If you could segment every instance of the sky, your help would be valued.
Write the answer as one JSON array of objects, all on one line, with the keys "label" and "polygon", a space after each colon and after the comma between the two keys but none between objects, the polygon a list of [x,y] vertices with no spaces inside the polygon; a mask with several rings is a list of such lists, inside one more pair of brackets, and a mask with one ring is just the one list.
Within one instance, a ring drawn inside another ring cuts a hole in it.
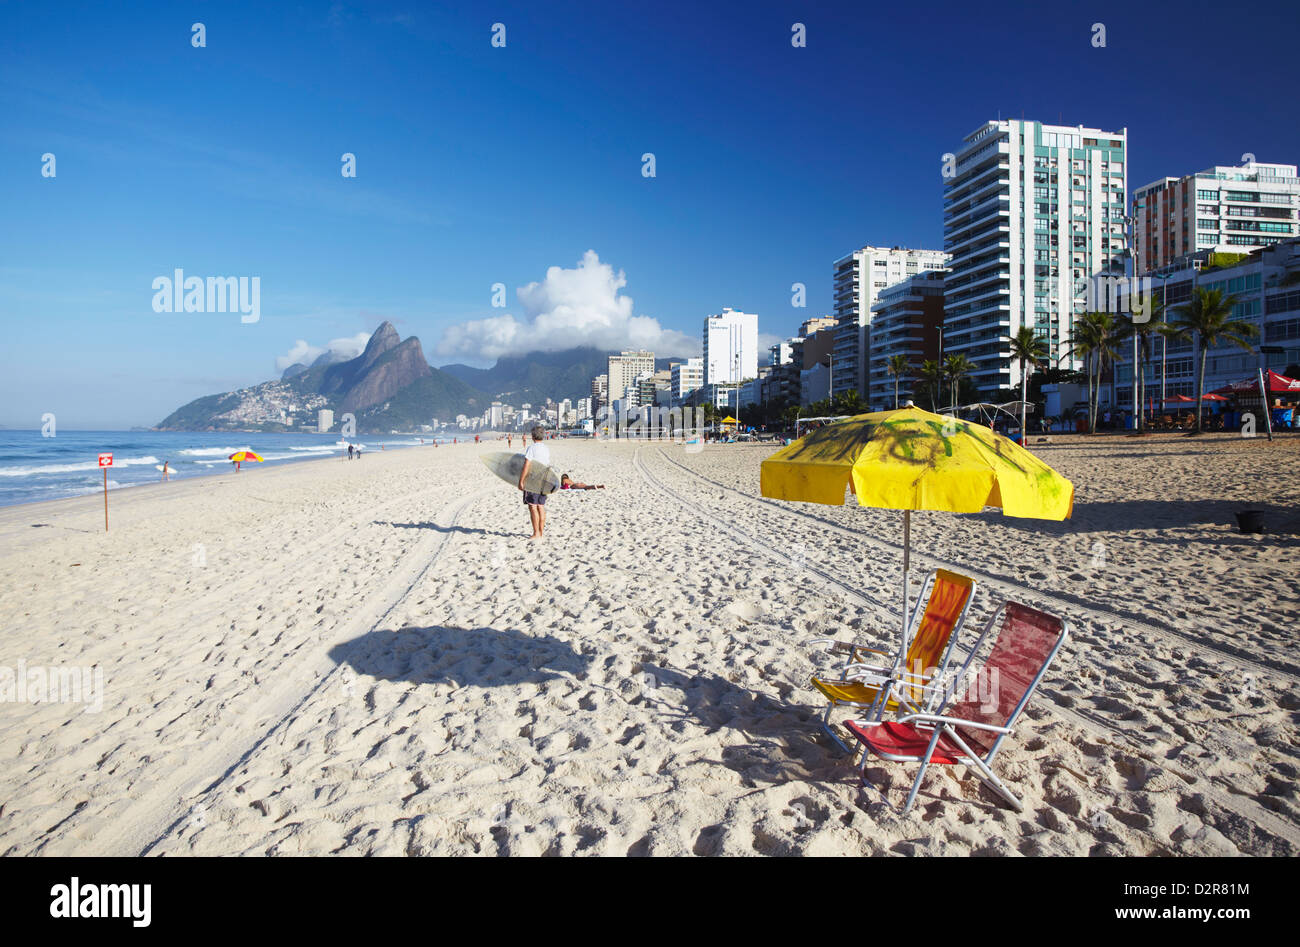
[{"label": "sky", "polygon": [[[1129,130],[1130,187],[1255,155],[1259,162],[1300,163],[1293,76],[1300,3],[1237,3],[663,3],[39,3],[0,1],[0,426],[34,429],[50,411],[64,430],[150,426],[193,398],[275,378],[283,367],[331,348],[351,352],[385,319],[421,341],[431,364],[491,365],[498,355],[579,344],[652,346],[659,355],[696,355],[703,318],[728,306],[757,314],[764,337],[789,337],[806,318],[831,312],[832,262],[864,244],[942,249],[941,157],[983,122],[1000,117]],[[259,279],[258,320],[227,312],[155,312],[155,280],[181,269],[186,276]],[[792,306],[792,284],[806,285],[806,307]],[[792,45],[793,23],[805,24],[806,47]],[[343,154],[355,155],[355,177],[343,176]]]}]

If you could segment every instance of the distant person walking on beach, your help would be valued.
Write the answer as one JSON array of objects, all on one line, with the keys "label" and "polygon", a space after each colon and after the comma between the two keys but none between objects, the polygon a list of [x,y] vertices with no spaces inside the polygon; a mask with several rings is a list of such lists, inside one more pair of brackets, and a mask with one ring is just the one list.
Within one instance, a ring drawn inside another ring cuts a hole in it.
[{"label": "distant person walking on beach", "polygon": [[533,462],[549,466],[550,462],[549,448],[542,443],[545,432],[540,425],[533,428],[531,434],[534,442],[524,451],[525,462],[521,471],[518,487],[523,492],[524,502],[528,509],[533,532],[529,540],[542,538],[545,522],[545,511],[546,495],[529,492],[524,489],[524,483]]},{"label": "distant person walking on beach", "polygon": [[506,438],[507,442],[508,448],[512,448],[512,437],[509,433]]},{"label": "distant person walking on beach", "polygon": [[565,490],[584,490],[605,489],[605,485],[590,485],[572,480],[567,473],[562,475],[560,489]]},{"label": "distant person walking on beach", "polygon": [[162,468],[162,481],[165,482],[169,480],[169,461],[164,461]]},{"label": "distant person walking on beach", "polygon": [[362,453],[363,445],[359,444],[356,447],[356,459],[359,459]]}]

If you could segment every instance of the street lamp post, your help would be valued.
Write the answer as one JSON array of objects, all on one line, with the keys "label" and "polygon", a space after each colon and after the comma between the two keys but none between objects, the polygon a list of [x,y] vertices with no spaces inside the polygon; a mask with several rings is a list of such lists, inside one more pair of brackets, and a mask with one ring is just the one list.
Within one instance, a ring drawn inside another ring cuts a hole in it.
[{"label": "street lamp post", "polygon": [[741,428],[740,409],[740,402],[742,382],[741,378],[740,357],[739,351],[733,355],[734,375],[736,380],[735,397],[736,425],[738,434]]},{"label": "street lamp post", "polygon": [[[1134,430],[1139,433],[1142,429],[1142,419],[1139,390],[1139,370],[1138,359],[1139,349],[1138,334],[1136,330],[1132,334],[1132,390]],[[1132,316],[1132,302],[1137,288],[1140,271],[1140,260],[1135,238],[1137,223],[1137,215],[1125,216],[1125,221],[1128,226],[1128,250],[1133,262],[1133,278],[1129,287],[1130,319]],[[1135,203],[1134,210],[1141,209],[1144,205]]]}]

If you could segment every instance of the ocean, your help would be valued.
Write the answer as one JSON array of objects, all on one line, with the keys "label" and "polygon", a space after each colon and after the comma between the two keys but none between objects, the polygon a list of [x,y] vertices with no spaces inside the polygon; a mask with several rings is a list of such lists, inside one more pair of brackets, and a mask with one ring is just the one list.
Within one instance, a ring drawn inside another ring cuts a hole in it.
[{"label": "ocean", "polygon": [[[99,452],[112,452],[113,464],[108,473],[109,490],[161,481],[161,464],[168,461],[172,479],[181,480],[230,471],[234,465],[226,458],[235,451],[249,449],[261,455],[267,464],[279,464],[345,454],[347,443],[338,434],[117,431],[58,431],[50,438],[38,431],[0,430],[0,506],[90,494],[103,489],[103,477],[97,462]],[[451,437],[424,435],[366,436],[349,438],[368,452],[412,447],[435,442],[450,443]],[[262,466],[252,462],[244,468]]]}]

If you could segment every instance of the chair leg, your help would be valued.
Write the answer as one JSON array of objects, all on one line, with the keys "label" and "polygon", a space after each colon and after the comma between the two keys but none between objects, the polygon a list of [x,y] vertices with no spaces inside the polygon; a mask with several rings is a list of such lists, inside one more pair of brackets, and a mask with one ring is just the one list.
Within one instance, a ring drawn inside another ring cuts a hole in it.
[{"label": "chair leg", "polygon": [[910,812],[920,788],[923,778],[928,768],[928,757],[926,761],[921,763],[920,770],[912,786],[901,814],[904,818]]},{"label": "chair leg", "polygon": [[975,758],[970,762],[975,765],[969,767],[974,770],[977,777],[1000,795],[1019,813],[1023,811],[1023,802],[1012,793],[982,760]]},{"label": "chair leg", "polygon": [[823,716],[821,726],[823,730],[844,752],[852,755],[856,755],[856,751],[849,747],[832,729],[829,722],[831,714],[834,709],[834,703],[828,702],[826,710]]},{"label": "chair leg", "polygon": [[943,727],[936,727],[921,762],[921,766],[907,799],[902,815],[906,817],[913,804],[934,753],[937,743],[943,731]]}]

